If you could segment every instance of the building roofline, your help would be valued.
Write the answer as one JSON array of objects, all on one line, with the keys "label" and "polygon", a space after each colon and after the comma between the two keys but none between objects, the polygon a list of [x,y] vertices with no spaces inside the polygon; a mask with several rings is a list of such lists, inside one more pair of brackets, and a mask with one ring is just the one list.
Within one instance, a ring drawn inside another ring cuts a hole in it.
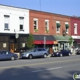
[{"label": "building roofline", "polygon": [[71,16],[60,14],[49,12],[37,10],[29,9],[30,10],[40,12],[51,14],[56,15],[67,17],[73,17]]},{"label": "building roofline", "polygon": [[51,12],[44,11],[40,10],[42,11],[38,10],[37,10],[26,8],[18,7],[9,5],[1,4],[0,3],[1,6],[5,6],[9,7],[22,9],[34,11],[46,13],[56,15],[67,17],[72,18],[80,19],[79,17],[70,16],[61,14],[59,14]]},{"label": "building roofline", "polygon": [[25,9],[30,10],[27,8],[25,8],[13,6],[10,5],[0,4],[1,6],[10,7],[15,8],[24,9],[27,10]]}]

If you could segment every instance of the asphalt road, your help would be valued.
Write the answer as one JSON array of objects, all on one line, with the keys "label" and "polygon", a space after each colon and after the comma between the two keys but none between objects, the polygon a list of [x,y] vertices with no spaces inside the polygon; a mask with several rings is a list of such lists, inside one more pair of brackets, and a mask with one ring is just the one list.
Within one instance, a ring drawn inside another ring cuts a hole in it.
[{"label": "asphalt road", "polygon": [[38,60],[38,58],[30,60],[28,59],[24,59],[12,61],[0,61],[0,80],[73,80],[73,75],[75,72],[80,73],[80,55],[74,55],[76,56],[62,57],[55,57],[47,58],[43,59],[45,58],[39,58]]}]

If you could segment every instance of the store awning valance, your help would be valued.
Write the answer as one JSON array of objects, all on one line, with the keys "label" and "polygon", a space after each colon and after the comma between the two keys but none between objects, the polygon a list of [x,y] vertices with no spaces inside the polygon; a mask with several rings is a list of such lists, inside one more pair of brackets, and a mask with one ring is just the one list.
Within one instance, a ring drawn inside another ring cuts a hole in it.
[{"label": "store awning valance", "polygon": [[57,44],[57,42],[55,43],[56,40],[55,39],[53,35],[33,35],[34,37],[34,44],[44,44],[44,36],[45,38],[45,43],[48,44],[55,44],[53,43]]},{"label": "store awning valance", "polygon": [[69,40],[71,36],[65,35],[67,36],[58,35],[56,35],[54,36],[57,41],[69,41]]}]

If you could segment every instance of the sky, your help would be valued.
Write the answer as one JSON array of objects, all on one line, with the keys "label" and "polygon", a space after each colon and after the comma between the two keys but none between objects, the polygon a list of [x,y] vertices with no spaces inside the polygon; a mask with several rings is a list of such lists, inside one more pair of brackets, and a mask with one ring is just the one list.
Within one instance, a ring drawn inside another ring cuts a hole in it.
[{"label": "sky", "polygon": [[18,7],[31,9],[36,10],[40,10],[41,11],[55,13],[64,15],[73,16],[75,15],[76,16],[80,17],[80,0],[0,0],[0,4],[12,6]]}]

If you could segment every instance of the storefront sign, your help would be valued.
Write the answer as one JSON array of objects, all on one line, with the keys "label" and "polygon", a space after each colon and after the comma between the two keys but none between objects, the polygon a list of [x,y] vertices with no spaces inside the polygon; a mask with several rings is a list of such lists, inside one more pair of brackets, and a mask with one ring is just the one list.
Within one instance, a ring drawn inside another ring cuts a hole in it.
[{"label": "storefront sign", "polygon": [[3,43],[3,48],[6,48],[6,43]]},{"label": "storefront sign", "polygon": [[22,47],[25,47],[25,43],[22,43]]}]

